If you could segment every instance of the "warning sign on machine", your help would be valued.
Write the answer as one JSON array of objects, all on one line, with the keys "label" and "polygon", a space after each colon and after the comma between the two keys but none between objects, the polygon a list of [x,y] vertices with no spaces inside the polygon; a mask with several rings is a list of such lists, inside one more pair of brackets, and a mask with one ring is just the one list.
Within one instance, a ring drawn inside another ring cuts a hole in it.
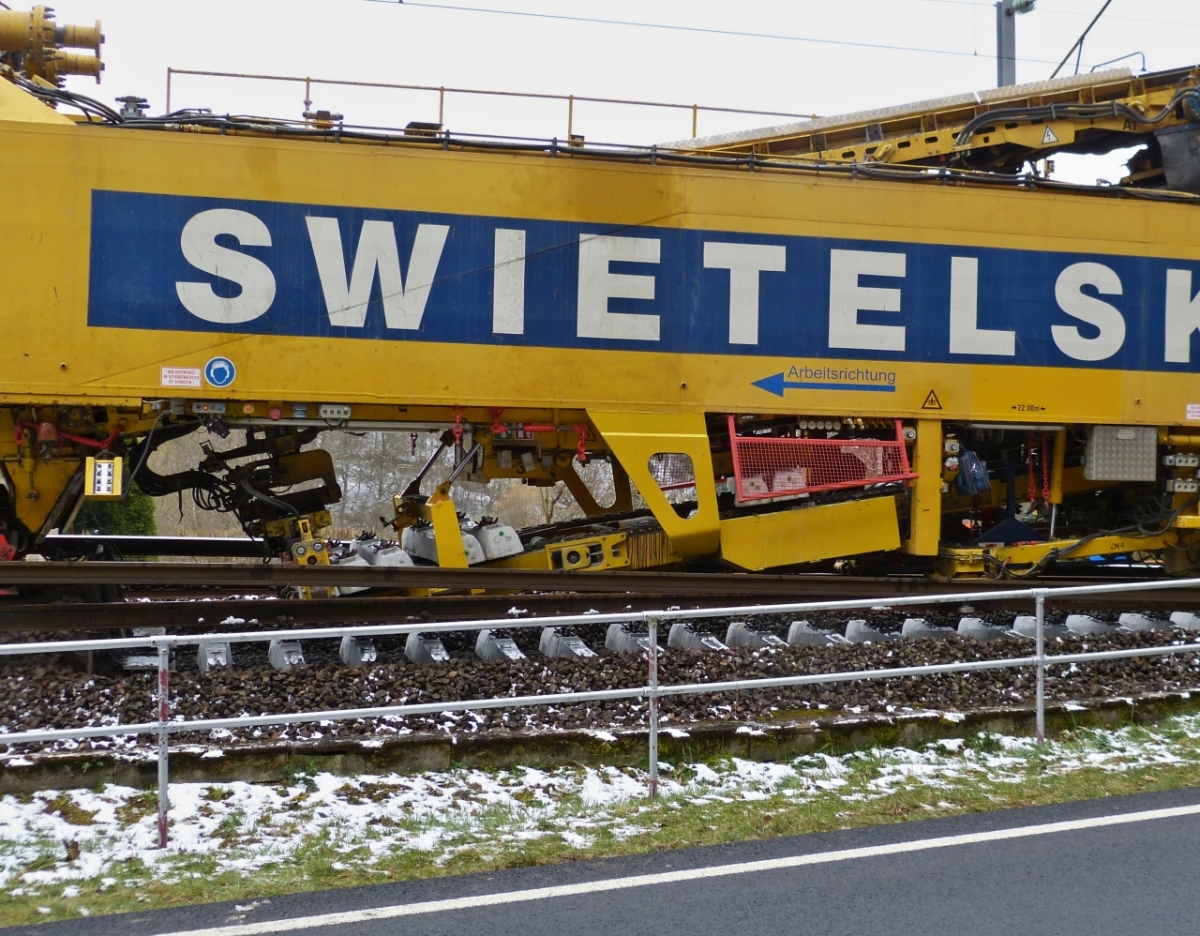
[{"label": "warning sign on machine", "polygon": [[164,387],[180,387],[197,388],[202,386],[202,374],[200,368],[162,367],[160,384]]}]

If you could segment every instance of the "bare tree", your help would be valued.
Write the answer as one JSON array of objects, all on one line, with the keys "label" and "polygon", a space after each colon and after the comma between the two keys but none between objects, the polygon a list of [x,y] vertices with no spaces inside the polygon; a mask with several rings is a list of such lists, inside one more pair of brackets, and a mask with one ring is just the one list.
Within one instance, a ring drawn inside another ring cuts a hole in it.
[{"label": "bare tree", "polygon": [[[402,432],[355,432],[332,430],[322,433],[308,448],[325,448],[332,456],[342,498],[330,508],[333,519],[332,536],[348,539],[363,531],[386,533],[385,523],[394,516],[393,495],[401,493],[440,446],[440,437],[434,433],[413,434]],[[584,517],[583,512],[562,482],[546,487],[530,486],[517,479],[499,479],[485,484],[461,477],[455,481],[453,495],[457,508],[469,519],[492,516],[518,529]],[[165,535],[212,536],[242,535],[239,523],[234,515],[202,510],[185,491],[182,497],[157,498],[158,530]],[[202,430],[165,444],[150,457],[149,467],[162,475],[195,469],[206,456],[201,446],[206,443],[220,452],[245,444],[245,433],[237,430],[224,439]],[[604,459],[594,459],[584,464],[576,463],[575,468],[600,506],[609,506],[616,500],[611,467]],[[421,491],[428,496],[453,470],[453,451],[443,452],[422,482]],[[645,506],[635,490],[634,506]]]}]

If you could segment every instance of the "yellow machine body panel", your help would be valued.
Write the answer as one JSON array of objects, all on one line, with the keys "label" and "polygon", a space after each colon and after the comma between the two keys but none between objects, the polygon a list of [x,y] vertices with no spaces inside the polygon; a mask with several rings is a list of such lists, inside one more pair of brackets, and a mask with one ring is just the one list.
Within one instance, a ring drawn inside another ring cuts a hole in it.
[{"label": "yellow machine body panel", "polygon": [[730,518],[721,521],[722,557],[737,566],[752,571],[811,562],[838,556],[850,556],[895,550],[899,545],[895,498],[875,497],[862,500],[813,506],[809,508]]},{"label": "yellow machine body panel", "polygon": [[1189,348],[1200,321],[1192,273],[1200,260],[1200,210],[1184,204],[954,185],[899,184],[797,174],[480,152],[8,121],[0,123],[0,176],[55,183],[7,185],[0,228],[0,316],[6,349],[0,396],[8,404],[49,402],[133,405],[153,399],[564,408],[657,413],[758,412],[1009,421],[1183,425],[1200,421],[1200,364]]},{"label": "yellow machine body panel", "polygon": [[50,124],[73,126],[73,121],[8,82],[0,80],[0,122],[20,122]]}]

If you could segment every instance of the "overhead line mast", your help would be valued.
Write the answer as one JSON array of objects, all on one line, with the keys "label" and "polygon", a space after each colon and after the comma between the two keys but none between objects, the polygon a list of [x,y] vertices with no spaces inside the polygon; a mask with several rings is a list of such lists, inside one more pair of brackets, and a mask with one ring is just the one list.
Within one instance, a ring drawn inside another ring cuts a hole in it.
[{"label": "overhead line mast", "polygon": [[997,20],[997,87],[1005,87],[1017,84],[1016,71],[1016,42],[1015,17],[1034,11],[1036,0],[998,0],[995,5]]}]

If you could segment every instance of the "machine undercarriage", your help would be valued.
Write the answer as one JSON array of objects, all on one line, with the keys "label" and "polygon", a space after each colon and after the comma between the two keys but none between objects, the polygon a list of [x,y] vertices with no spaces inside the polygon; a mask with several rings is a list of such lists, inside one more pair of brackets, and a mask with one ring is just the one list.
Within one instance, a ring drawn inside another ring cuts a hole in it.
[{"label": "machine undercarriage", "polygon": [[[337,428],[161,411],[105,415],[105,423],[62,423],[73,414],[47,408],[10,413],[15,452],[3,462],[8,557],[53,550],[51,530],[69,530],[89,472],[108,466],[153,497],[190,498],[203,508],[232,514],[266,559],[314,564],[484,566],[574,571],[686,568],[756,570],[818,567],[874,574],[887,571],[957,576],[1030,577],[1093,560],[1160,568],[1179,575],[1192,569],[1200,555],[1195,539],[1200,436],[1146,427],[974,424],[956,422],[718,414],[661,422],[656,416],[586,419],[585,414],[547,414],[544,421],[504,422],[503,412],[429,411],[418,421],[397,422],[391,431],[435,433],[440,445],[403,491],[395,492],[392,514],[356,539],[329,540],[330,508],[342,498],[331,455],[319,445],[324,434],[382,422],[347,418]],[[506,479],[537,487],[564,484],[585,516],[521,529],[458,510],[452,492],[459,479],[482,482]],[[163,475],[148,467],[154,450],[200,430],[217,439],[239,429],[247,441],[222,450],[205,441],[203,459],[194,469]],[[600,461],[612,471],[603,493],[589,489],[578,468]]]}]

